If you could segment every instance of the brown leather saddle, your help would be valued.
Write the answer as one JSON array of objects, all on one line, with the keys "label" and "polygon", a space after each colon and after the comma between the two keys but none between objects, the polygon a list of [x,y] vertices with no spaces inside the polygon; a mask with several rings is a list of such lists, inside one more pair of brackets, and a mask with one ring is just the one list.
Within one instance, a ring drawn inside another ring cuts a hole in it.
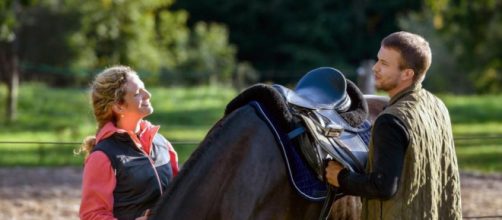
[{"label": "brown leather saddle", "polygon": [[[341,115],[349,112],[354,109],[352,100],[347,91],[355,90],[360,93],[356,86],[351,82],[347,80],[341,72],[333,68],[327,67],[322,67],[313,70],[304,75],[293,90],[280,85],[272,85],[283,97],[287,103],[293,115],[301,120],[302,126],[289,133],[290,138],[298,137],[300,143],[298,145],[303,155],[309,164],[316,172],[320,180],[324,180],[324,169],[326,160],[336,160],[351,171],[362,173],[364,171],[367,159],[368,147],[359,134],[369,129],[369,127],[364,128],[360,128],[362,121],[348,121]],[[364,118],[368,115],[367,106],[364,106],[366,111]],[[365,105],[364,99],[358,101]]]}]

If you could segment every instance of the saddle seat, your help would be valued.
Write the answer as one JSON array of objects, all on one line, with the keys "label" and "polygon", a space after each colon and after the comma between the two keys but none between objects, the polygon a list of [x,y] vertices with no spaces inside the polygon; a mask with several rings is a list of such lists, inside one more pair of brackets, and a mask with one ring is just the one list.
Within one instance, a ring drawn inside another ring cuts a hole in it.
[{"label": "saddle seat", "polygon": [[302,77],[295,87],[294,91],[280,85],[274,85],[279,92],[284,96],[288,103],[305,108],[312,109],[317,109],[336,110],[342,112],[347,110],[350,106],[350,99],[346,91],[347,88],[345,76],[339,71],[333,68],[327,67],[322,67],[310,71]]}]

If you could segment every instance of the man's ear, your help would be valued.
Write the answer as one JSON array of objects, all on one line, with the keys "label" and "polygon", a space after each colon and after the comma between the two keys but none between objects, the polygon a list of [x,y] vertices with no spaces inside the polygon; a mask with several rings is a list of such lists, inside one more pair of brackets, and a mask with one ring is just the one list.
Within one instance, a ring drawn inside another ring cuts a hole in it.
[{"label": "man's ear", "polygon": [[413,81],[414,76],[415,74],[413,69],[409,68],[406,68],[408,69],[405,69],[402,75],[402,79],[405,80],[409,80]]}]

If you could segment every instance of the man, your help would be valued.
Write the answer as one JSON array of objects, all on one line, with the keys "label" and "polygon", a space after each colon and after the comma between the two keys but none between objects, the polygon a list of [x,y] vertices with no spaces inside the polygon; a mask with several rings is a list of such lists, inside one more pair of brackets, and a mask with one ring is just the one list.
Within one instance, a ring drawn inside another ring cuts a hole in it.
[{"label": "man", "polygon": [[448,111],[443,102],[426,90],[422,88],[421,84],[431,63],[431,52],[428,42],[419,35],[406,32],[397,32],[391,34],[382,40],[380,49],[377,56],[378,60],[373,67],[377,89],[387,92],[390,98],[389,104],[375,121],[372,131],[366,173],[362,174],[355,173],[343,168],[338,162],[330,161],[326,169],[326,177],[329,183],[341,189],[345,194],[361,196],[363,204],[361,218],[366,219],[461,219],[460,181],[449,115]]}]

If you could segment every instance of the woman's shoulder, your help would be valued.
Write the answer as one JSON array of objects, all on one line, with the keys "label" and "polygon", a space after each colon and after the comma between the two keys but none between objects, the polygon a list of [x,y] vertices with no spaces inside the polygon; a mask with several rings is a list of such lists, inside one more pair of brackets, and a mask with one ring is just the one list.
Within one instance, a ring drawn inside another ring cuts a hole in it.
[{"label": "woman's shoulder", "polygon": [[109,156],[116,154],[118,152],[122,152],[125,150],[123,149],[128,149],[132,141],[128,135],[126,134],[122,134],[116,133],[98,142],[94,148],[91,153],[93,152],[100,151]]},{"label": "woman's shoulder", "polygon": [[168,147],[168,146],[172,145],[171,144],[162,134],[158,133],[156,134],[155,135],[153,141],[156,144]]},{"label": "woman's shoulder", "polygon": [[107,155],[104,151],[98,150],[94,150],[96,151],[91,152],[87,158],[86,157],[85,164],[89,163],[94,164],[110,163],[109,157]]}]

